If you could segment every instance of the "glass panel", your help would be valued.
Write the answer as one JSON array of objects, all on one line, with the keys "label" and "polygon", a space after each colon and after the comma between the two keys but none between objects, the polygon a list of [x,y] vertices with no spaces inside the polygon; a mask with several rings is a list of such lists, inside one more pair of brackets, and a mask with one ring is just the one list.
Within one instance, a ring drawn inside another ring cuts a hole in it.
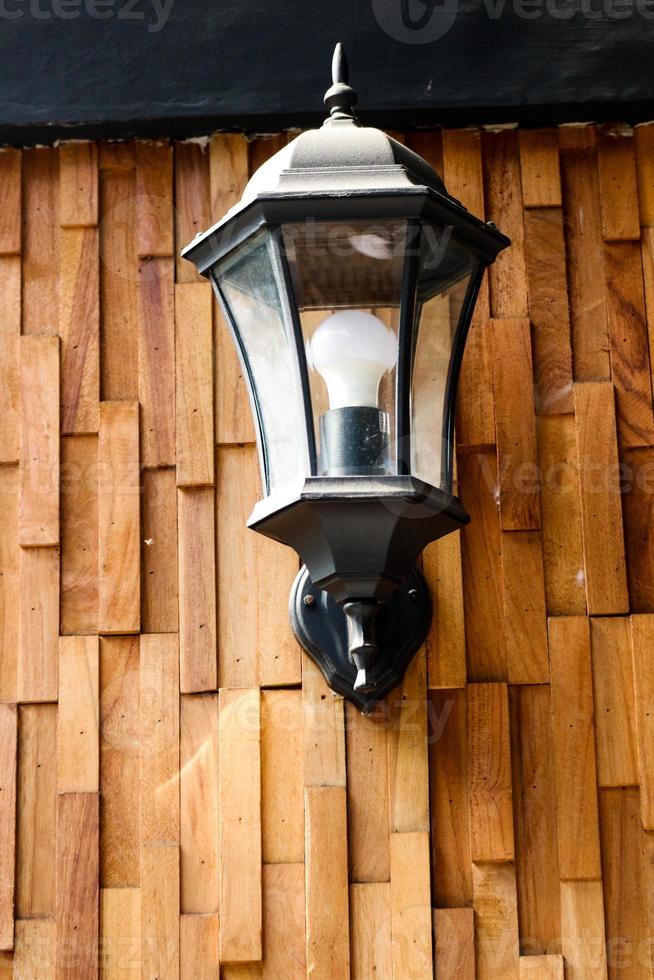
[{"label": "glass panel", "polygon": [[224,260],[213,272],[214,280],[232,319],[232,324],[251,388],[251,396],[258,419],[260,431],[260,449],[265,468],[265,482],[268,496],[299,482],[310,472],[302,390],[297,367],[297,352],[291,319],[283,305],[277,281],[282,281],[273,244],[267,232],[255,236]]},{"label": "glass panel", "polygon": [[396,474],[397,470],[395,428],[395,376],[398,346],[398,330],[406,238],[406,221],[365,222],[308,222],[283,227],[283,238],[307,353],[308,372],[316,435],[318,474],[333,476]]},{"label": "glass panel", "polygon": [[417,288],[417,334],[414,350],[411,391],[411,473],[429,484],[451,490],[449,474],[444,471],[444,464],[447,459],[447,407],[445,403],[452,361],[453,349],[457,346],[461,315],[475,262],[471,254],[462,246],[452,240],[449,234],[429,226],[423,228]]}]

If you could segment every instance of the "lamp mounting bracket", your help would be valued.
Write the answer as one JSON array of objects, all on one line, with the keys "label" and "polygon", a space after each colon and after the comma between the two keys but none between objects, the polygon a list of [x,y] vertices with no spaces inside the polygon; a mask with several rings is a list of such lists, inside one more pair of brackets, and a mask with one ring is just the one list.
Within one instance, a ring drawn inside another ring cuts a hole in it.
[{"label": "lamp mounting bracket", "polygon": [[410,661],[426,638],[432,614],[432,602],[426,582],[416,567],[404,583],[379,608],[376,631],[378,651],[374,666],[369,672],[372,689],[365,691],[354,689],[358,670],[349,657],[347,612],[328,593],[313,584],[307,570],[303,565],[292,587],[289,602],[291,624],[297,640],[318,666],[330,687],[354,703],[365,713],[370,713],[385,696],[401,682]]}]

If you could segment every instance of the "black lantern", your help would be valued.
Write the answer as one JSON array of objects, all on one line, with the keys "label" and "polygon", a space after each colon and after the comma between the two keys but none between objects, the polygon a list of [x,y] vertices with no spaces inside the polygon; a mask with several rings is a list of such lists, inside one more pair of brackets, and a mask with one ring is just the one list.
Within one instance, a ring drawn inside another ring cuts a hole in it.
[{"label": "black lantern", "polygon": [[361,126],[352,110],[357,97],[348,84],[346,59],[339,44],[333,58],[333,84],[324,97],[331,114],[321,129],[303,133],[265,163],[252,177],[241,200],[221,221],[183,250],[202,274],[210,278],[224,310],[247,378],[257,431],[265,498],[255,506],[248,526],[297,550],[305,563],[290,594],[291,620],[298,640],[318,664],[332,687],[366,710],[400,681],[409,661],[424,640],[432,614],[428,589],[415,564],[422,549],[431,541],[460,528],[469,518],[452,491],[453,414],[457,382],[467,332],[484,270],[510,242],[495,227],[476,218],[448,194],[441,180],[423,159],[379,130]]}]

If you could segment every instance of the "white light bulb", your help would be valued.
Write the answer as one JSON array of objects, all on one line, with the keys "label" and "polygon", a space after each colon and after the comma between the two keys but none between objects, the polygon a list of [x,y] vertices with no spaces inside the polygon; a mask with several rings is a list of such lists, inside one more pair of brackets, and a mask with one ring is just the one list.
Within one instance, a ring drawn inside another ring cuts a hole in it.
[{"label": "white light bulb", "polygon": [[379,318],[368,312],[357,310],[342,310],[326,318],[314,332],[308,351],[310,364],[322,377],[327,385],[330,409],[354,406],[378,407],[378,389],[382,376],[395,365],[397,358],[397,341],[394,335]]}]

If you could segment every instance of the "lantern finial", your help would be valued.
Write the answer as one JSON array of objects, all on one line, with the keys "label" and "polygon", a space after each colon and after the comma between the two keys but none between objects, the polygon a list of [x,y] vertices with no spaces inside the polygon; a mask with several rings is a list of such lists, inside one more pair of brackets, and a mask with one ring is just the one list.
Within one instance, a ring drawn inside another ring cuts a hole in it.
[{"label": "lantern finial", "polygon": [[353,108],[358,100],[357,94],[349,85],[349,68],[347,58],[342,43],[338,42],[335,47],[332,62],[332,85],[325,94],[324,101],[330,112],[330,118],[327,123],[334,119],[347,119],[357,121]]}]

